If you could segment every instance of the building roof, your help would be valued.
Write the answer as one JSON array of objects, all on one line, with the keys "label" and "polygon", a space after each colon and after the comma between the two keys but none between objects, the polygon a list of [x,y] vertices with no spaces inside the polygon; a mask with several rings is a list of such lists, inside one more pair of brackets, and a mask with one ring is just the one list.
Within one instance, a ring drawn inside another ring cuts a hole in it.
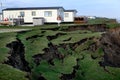
[{"label": "building roof", "polygon": [[3,9],[3,11],[8,10],[33,10],[46,9],[57,9],[62,8],[64,11],[64,8],[62,7],[28,7],[24,8],[9,8]]},{"label": "building roof", "polygon": [[77,10],[73,9],[75,10],[65,10],[65,12],[77,12]]}]

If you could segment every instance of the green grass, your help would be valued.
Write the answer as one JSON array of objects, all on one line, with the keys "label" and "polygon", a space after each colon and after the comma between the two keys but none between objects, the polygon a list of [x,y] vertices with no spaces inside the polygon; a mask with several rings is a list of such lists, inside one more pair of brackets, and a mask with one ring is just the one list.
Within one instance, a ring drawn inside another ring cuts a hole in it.
[{"label": "green grass", "polygon": [[95,42],[92,40],[88,40],[84,43],[83,43],[76,48],[75,50],[76,52],[80,52],[85,49],[89,48],[89,46],[93,43]]},{"label": "green grass", "polygon": [[107,27],[111,29],[112,28],[120,27],[120,23],[109,23],[108,22]]},{"label": "green grass", "polygon": [[[59,52],[62,54],[66,55],[65,59],[63,60],[63,64],[61,60],[55,59],[54,60],[54,64],[56,65],[52,66],[45,61],[42,61],[39,66],[36,67],[32,65],[35,65],[33,61],[33,60],[32,56],[34,55],[43,53],[43,49],[48,47],[48,44],[49,42],[46,37],[49,36],[53,36],[57,34],[58,33],[66,33],[66,35],[59,36],[58,38],[52,40],[52,43],[56,45],[58,45],[62,43],[74,43],[79,41],[85,38],[98,37],[102,36],[100,35],[102,34],[98,32],[94,33],[90,32],[92,31],[81,31],[81,30],[70,32],[54,31],[49,30],[45,30],[44,29],[45,33],[40,33],[43,31],[39,30],[33,30],[35,31],[30,31],[26,33],[20,34],[18,34],[18,37],[21,39],[24,44],[26,48],[26,59],[30,64],[30,65],[34,67],[33,69],[33,73],[37,75],[33,75],[36,76],[39,74],[40,74],[48,80],[52,80],[54,79],[59,80],[61,75],[61,73],[66,74],[71,74],[73,70],[73,67],[77,64],[76,59],[78,58],[82,58],[82,55],[78,53],[78,50],[76,53],[73,51],[68,47],[68,50],[67,51],[62,48],[59,48]],[[26,37],[30,37],[34,35],[44,35],[43,37],[39,37],[34,39],[31,39],[27,41],[26,38]],[[85,49],[86,48],[89,46],[87,45],[93,43],[89,41],[85,43],[86,45]],[[73,38],[69,41],[62,41],[67,39],[69,38],[71,37]],[[35,41],[32,43],[30,42]],[[81,52],[80,50],[79,52]],[[54,76],[56,77],[53,77]]]},{"label": "green grass", "polygon": [[43,52],[44,54],[43,49],[48,47],[48,42],[49,42],[45,36],[41,37],[38,37],[34,39],[34,38],[27,40],[26,39],[26,38],[31,37],[35,35],[41,35],[41,31],[39,30],[32,30],[34,31],[25,32],[27,33],[18,34],[17,37],[21,40],[25,47],[25,52],[26,52],[25,56],[27,61],[29,62],[31,67],[32,67],[33,63],[33,58],[31,57],[37,54],[43,54]]},{"label": "green grass", "polygon": [[88,24],[104,24],[109,22],[111,20],[107,18],[98,18],[96,19],[88,19]]},{"label": "green grass", "polygon": [[99,48],[94,52],[90,54],[95,58],[102,58],[100,57],[104,56],[104,52],[102,48]]},{"label": "green grass", "polygon": [[28,75],[26,73],[16,69],[10,66],[3,64],[4,62],[5,61],[9,59],[7,57],[9,56],[8,51],[9,53],[9,49],[5,46],[9,43],[11,43],[11,42],[16,40],[16,33],[1,33],[0,36],[0,80],[28,80],[28,79],[24,77]]},{"label": "green grass", "polygon": [[55,71],[53,67],[52,69],[52,65],[51,67],[46,61],[42,61],[41,63],[42,64],[33,69],[33,72],[35,72],[35,74],[42,74],[40,75],[46,78],[44,79],[51,80],[61,80],[58,78],[62,75],[61,74]]},{"label": "green grass", "polygon": [[10,55],[8,54],[9,50],[6,46],[8,43],[12,43],[11,42],[16,40],[16,36],[15,38],[16,34],[17,33],[1,33],[0,36],[0,62],[3,62],[8,59],[6,58]]},{"label": "green grass", "polygon": [[[94,32],[96,33],[88,33],[82,34],[78,33],[74,34],[76,33],[72,34],[74,33],[69,33],[66,35],[61,36],[56,39],[52,40],[53,43],[57,45],[59,45],[61,43],[74,43],[86,38],[96,37],[100,37],[102,33],[98,32]],[[63,41],[69,38],[71,37],[73,38],[69,41]]]},{"label": "green grass", "polygon": [[27,73],[21,71],[10,66],[4,64],[0,64],[0,80],[28,80],[28,79],[24,77],[27,76]]},{"label": "green grass", "polygon": [[119,80],[120,78],[120,73],[119,75],[120,71],[120,68],[108,67],[106,68],[110,71],[109,72],[113,74],[113,76],[114,80]]},{"label": "green grass", "polygon": [[[82,74],[83,73],[83,75],[81,75],[81,78],[84,80],[99,80],[97,79],[102,80],[119,80],[119,75],[120,77],[119,73],[120,69],[119,68],[115,68],[109,67],[109,69],[107,69],[113,73],[115,72],[115,73],[116,74],[118,75],[114,75],[113,75],[107,72],[102,68],[104,67],[100,67],[98,63],[100,61],[98,60],[93,60],[90,55],[90,52],[84,52],[84,59],[79,62],[79,63],[81,67],[80,72],[79,70],[77,74]],[[116,72],[114,71],[118,71]]]},{"label": "green grass", "polygon": [[60,73],[68,74],[72,73],[73,69],[74,66],[77,65],[76,57],[72,56],[68,55],[70,56],[65,57],[64,61],[63,59],[63,64],[61,61],[57,59],[54,60],[54,62],[55,66],[52,68],[56,69],[54,70]]},{"label": "green grass", "polygon": [[67,56],[64,60],[62,64],[62,61],[58,60],[59,59],[54,59],[54,63],[55,65],[54,66],[50,65],[45,61],[43,61],[42,60],[41,65],[38,66],[33,69],[34,71],[35,72],[37,73],[35,74],[40,74],[44,77],[46,78],[44,79],[51,80],[55,80],[53,79],[58,80],[60,80],[60,78],[62,75],[61,76],[62,72],[64,74],[71,74],[73,70],[73,66],[77,65],[76,64],[76,58],[73,56]]},{"label": "green grass", "polygon": [[106,24],[107,26],[106,27],[110,29],[113,28],[120,27],[120,24],[119,23],[111,22],[111,19],[103,18],[99,18],[95,19],[89,19],[87,24]]}]

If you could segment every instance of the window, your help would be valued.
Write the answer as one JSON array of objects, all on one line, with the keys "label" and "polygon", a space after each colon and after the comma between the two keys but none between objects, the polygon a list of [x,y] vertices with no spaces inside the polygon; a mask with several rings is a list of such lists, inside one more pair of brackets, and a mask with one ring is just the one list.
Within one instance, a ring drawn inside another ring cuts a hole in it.
[{"label": "window", "polygon": [[34,11],[33,10],[31,14],[33,15],[31,16],[36,16],[36,12]]},{"label": "window", "polygon": [[65,13],[65,17],[69,17],[69,14],[67,13]]},{"label": "window", "polygon": [[51,17],[52,15],[52,11],[45,11],[44,14],[45,17]]},{"label": "window", "polygon": [[25,12],[20,12],[20,16],[23,17],[25,16]]},{"label": "window", "polygon": [[61,9],[59,9],[59,15],[63,16],[64,14],[63,10]]}]

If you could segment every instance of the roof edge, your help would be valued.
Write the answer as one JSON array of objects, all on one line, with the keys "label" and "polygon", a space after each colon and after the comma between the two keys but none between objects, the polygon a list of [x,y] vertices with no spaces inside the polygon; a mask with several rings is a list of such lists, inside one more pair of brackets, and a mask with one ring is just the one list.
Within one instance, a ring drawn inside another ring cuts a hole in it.
[{"label": "roof edge", "polygon": [[57,7],[24,7],[12,8],[7,8],[2,10],[2,11],[11,10],[32,10],[45,9],[56,9],[63,8],[61,9],[66,10],[62,7],[61,6]]},{"label": "roof edge", "polygon": [[63,12],[77,12],[77,10],[75,9],[71,10],[66,10]]}]

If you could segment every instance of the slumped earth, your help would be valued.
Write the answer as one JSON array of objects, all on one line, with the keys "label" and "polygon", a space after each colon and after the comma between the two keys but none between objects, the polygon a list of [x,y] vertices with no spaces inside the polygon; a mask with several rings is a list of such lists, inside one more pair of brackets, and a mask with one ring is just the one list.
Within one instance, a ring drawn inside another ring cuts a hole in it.
[{"label": "slumped earth", "polygon": [[0,38],[0,80],[119,80],[120,78],[120,51],[119,53],[120,47],[120,29],[118,28],[108,30],[105,24],[95,24],[97,25],[82,26],[56,27],[52,27],[44,28],[42,27],[28,31],[15,32],[7,33],[1,33]]}]

